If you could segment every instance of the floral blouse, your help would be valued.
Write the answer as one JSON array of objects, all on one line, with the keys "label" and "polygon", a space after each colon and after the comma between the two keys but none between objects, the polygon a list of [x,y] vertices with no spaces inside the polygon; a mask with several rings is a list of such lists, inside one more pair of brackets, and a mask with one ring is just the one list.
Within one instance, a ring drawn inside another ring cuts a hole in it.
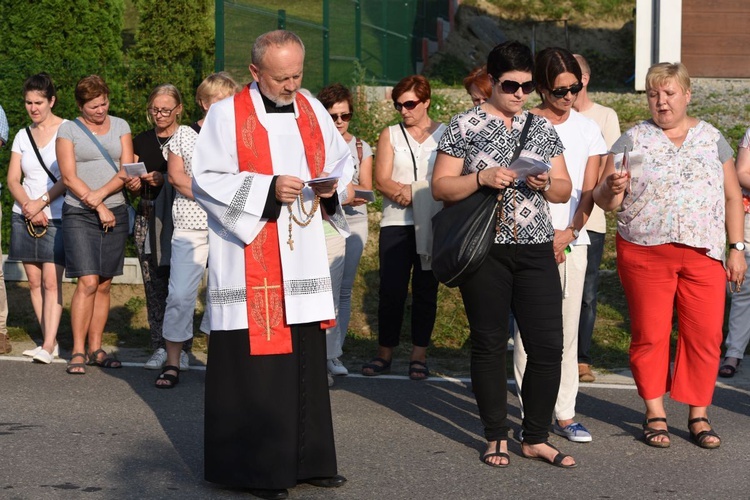
[{"label": "floral blouse", "polygon": [[[485,112],[479,105],[466,112],[453,116],[447,129],[440,141],[438,150],[454,157],[464,159],[462,175],[469,175],[486,168],[498,166],[507,167],[512,158],[527,118],[534,116],[521,156],[530,156],[545,162],[565,151],[562,142],[550,122],[543,118],[532,115],[527,111],[513,117],[510,131],[506,128],[503,120]],[[523,179],[517,179],[512,187],[505,190],[495,243],[508,244],[538,244],[553,241],[554,233],[548,204],[542,193],[528,187]]]},{"label": "floral blouse", "polygon": [[641,122],[623,134],[610,149],[614,153],[632,147],[631,164],[640,154],[643,161],[641,166],[631,168],[631,183],[617,216],[618,234],[629,242],[646,246],[652,246],[669,243],[678,243],[706,250],[709,257],[723,261],[726,243],[725,222],[725,202],[723,164],[733,156],[733,151],[721,133],[709,123],[701,121],[689,130],[681,147],[677,148],[658,126],[649,120]]}]

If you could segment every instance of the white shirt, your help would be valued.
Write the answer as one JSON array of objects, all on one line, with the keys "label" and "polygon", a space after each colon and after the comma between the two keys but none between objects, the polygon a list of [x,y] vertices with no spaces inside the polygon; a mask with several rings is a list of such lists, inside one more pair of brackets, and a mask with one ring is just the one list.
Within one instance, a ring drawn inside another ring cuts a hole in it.
[{"label": "white shirt", "polygon": [[[37,199],[49,191],[54,184],[38,160],[26,130],[22,129],[15,136],[11,150],[21,155],[21,166],[23,174],[22,186],[30,199]],[[51,139],[46,145],[38,149],[40,154],[50,172],[59,180],[61,176],[58,165],[55,146],[57,133]],[[44,208],[44,212],[49,219],[61,219],[64,196],[58,196],[49,206]],[[12,211],[19,214],[23,213],[20,205],[15,201]]]},{"label": "white shirt", "polygon": [[[571,109],[568,119],[564,123],[554,126],[565,148],[563,154],[573,187],[570,199],[565,203],[549,203],[553,226],[557,230],[563,230],[569,227],[580,202],[586,165],[591,156],[607,154],[607,148],[598,125],[592,120]],[[584,227],[572,245],[590,245],[590,240]]]}]

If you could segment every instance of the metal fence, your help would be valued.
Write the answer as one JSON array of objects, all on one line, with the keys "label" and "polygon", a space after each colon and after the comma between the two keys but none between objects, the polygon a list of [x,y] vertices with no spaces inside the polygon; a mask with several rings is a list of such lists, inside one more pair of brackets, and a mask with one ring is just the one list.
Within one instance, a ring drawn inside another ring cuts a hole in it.
[{"label": "metal fence", "polygon": [[305,86],[314,92],[331,82],[351,83],[355,78],[365,79],[362,83],[393,84],[405,76],[419,72],[422,64],[425,44],[437,42],[438,19],[448,19],[453,0],[322,0],[306,2],[309,8],[305,12],[306,17],[289,15],[289,10],[300,2],[279,0],[266,2],[245,0],[218,0],[216,6],[216,70],[227,70],[243,83],[249,80],[250,49],[255,38],[265,32],[280,28],[295,31],[306,45]]}]

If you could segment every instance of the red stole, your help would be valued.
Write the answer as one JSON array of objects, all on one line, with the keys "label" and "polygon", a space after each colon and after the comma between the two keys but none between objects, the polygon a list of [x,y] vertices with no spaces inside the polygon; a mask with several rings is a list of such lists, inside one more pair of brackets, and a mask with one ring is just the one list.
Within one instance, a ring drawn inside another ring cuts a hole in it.
[{"label": "red stole", "polygon": [[[287,354],[292,352],[291,330],[284,317],[283,281],[277,220],[268,220],[253,241],[245,247],[245,270],[248,325],[251,355]],[[234,96],[235,119],[239,170],[266,175],[274,175],[267,132],[258,119],[248,87]],[[296,121],[300,133],[311,178],[319,177],[325,165],[325,151],[323,135],[311,105],[301,94],[297,93],[296,102],[299,115]],[[329,322],[322,322],[321,327],[326,328]]]}]

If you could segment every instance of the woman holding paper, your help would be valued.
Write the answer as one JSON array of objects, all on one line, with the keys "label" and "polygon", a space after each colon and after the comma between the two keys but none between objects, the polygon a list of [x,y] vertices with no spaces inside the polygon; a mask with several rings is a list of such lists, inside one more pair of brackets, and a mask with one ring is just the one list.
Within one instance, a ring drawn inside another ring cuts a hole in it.
[{"label": "woman holding paper", "polygon": [[[489,53],[487,67],[493,88],[491,97],[483,104],[453,117],[440,142],[432,186],[433,195],[446,203],[459,203],[485,186],[498,190],[502,200],[493,247],[479,269],[460,288],[470,326],[472,383],[487,443],[480,460],[493,467],[509,466],[507,409],[506,364],[508,317],[512,309],[529,356],[523,382],[524,411],[522,452],[525,457],[542,460],[559,467],[576,467],[575,459],[560,452],[547,442],[549,425],[559,387],[563,338],[561,291],[554,250],[554,231],[548,203],[566,203],[571,196],[571,182],[566,169],[561,140],[549,121],[522,110],[535,85],[532,75],[534,64],[530,48],[512,40],[497,46]],[[521,178],[509,166],[516,153],[522,158],[532,158],[550,165],[547,172]]]},{"label": "woman holding paper", "polygon": [[[167,358],[164,339],[162,334],[170,271],[170,257],[172,229],[172,205],[174,198],[174,189],[166,182],[168,147],[180,123],[183,107],[181,94],[173,84],[162,84],[154,88],[148,98],[147,119],[155,127],[136,136],[133,141],[136,160],[145,164],[146,173],[139,176],[130,176],[126,185],[129,191],[140,198],[133,232],[135,244],[143,278],[153,354],[143,366],[147,369],[161,369]],[[180,359],[181,370],[189,369],[188,353],[192,346],[192,339],[185,343]]]},{"label": "woman holding paper", "polygon": [[[584,227],[593,207],[593,190],[597,183],[600,165],[607,150],[601,131],[596,123],[573,110],[573,104],[582,88],[582,72],[574,55],[565,49],[552,47],[543,50],[537,55],[534,72],[537,92],[543,101],[530,112],[548,120],[553,125],[565,148],[563,155],[573,187],[571,198],[567,202],[550,204],[550,212],[554,229],[553,247],[560,277],[563,294],[563,355],[559,390],[555,406],[553,431],[573,442],[591,442],[592,436],[581,423],[575,421],[575,406],[579,380],[577,355],[578,327],[587,262],[588,236]],[[515,334],[514,366],[519,398],[523,408],[522,388],[527,356],[518,328]]]},{"label": "woman holding paper", "polygon": [[[702,448],[718,448],[722,442],[707,418],[719,366],[727,279],[735,289],[742,285],[747,267],[744,256],[742,196],[733,160],[733,152],[720,132],[707,122],[688,116],[687,108],[691,99],[690,78],[683,64],[660,63],[651,67],[646,76],[646,93],[652,118],[637,124],[620,137],[612,147],[613,152],[631,151],[627,168],[617,168],[614,156],[610,154],[602,179],[594,192],[595,202],[605,210],[618,209],[617,259],[618,271],[628,303],[631,325],[630,364],[637,387],[646,407],[643,437],[648,446],[667,448],[670,444],[664,401],[665,392],[670,392],[672,398],[689,406],[687,426],[693,441]],[[674,366],[670,371],[670,342],[673,312],[676,305],[679,326]]]},{"label": "woman holding paper", "polygon": [[58,356],[59,350],[56,339],[62,312],[62,275],[65,263],[62,227],[62,209],[65,187],[62,181],[55,152],[55,142],[60,125],[66,121],[55,115],[53,108],[56,102],[56,90],[49,74],[41,73],[30,77],[24,82],[23,91],[25,106],[33,125],[17,133],[14,139],[8,170],[7,185],[15,201],[12,214],[12,227],[9,258],[22,262],[28,279],[31,302],[43,336],[43,345],[23,352],[24,356],[30,357],[36,362],[47,364]]},{"label": "woman holding paper", "polygon": [[[332,240],[334,244],[329,244],[329,260],[333,285],[335,306],[338,312],[336,326],[328,329],[326,335],[328,372],[335,376],[347,375],[348,371],[339,358],[343,353],[342,348],[347,334],[351,311],[351,294],[360,259],[368,238],[367,200],[357,196],[356,192],[372,192],[372,149],[366,142],[353,136],[348,130],[350,121],[353,115],[353,102],[351,92],[341,84],[335,83],[324,88],[318,93],[318,98],[328,111],[338,130],[349,146],[355,166],[354,176],[352,182],[355,196],[343,209],[352,234],[344,240],[328,223],[324,225],[328,242]],[[332,259],[332,249],[339,249],[337,257]]]},{"label": "woman holding paper", "polygon": [[[208,257],[208,221],[206,212],[195,202],[192,187],[193,150],[207,113],[212,104],[235,94],[241,89],[227,72],[210,74],[197,88],[195,98],[204,113],[204,117],[188,126],[180,125],[169,144],[168,171],[170,182],[176,192],[172,210],[174,231],[172,235],[169,286],[165,309],[163,334],[167,356],[165,365],[155,383],[156,388],[173,389],[179,381],[181,358],[185,356],[182,345],[193,340],[193,321],[198,290],[205,273]],[[201,330],[208,332],[208,304],[206,304]]]},{"label": "woman holding paper", "polygon": [[[119,166],[133,161],[132,138],[129,125],[124,120],[109,115],[109,88],[101,77],[93,75],[80,79],[75,89],[75,98],[81,114],[78,119],[60,124],[56,144],[56,154],[61,174],[67,190],[62,210],[63,236],[66,260],[66,277],[77,278],[76,288],[72,298],[70,310],[73,341],[73,353],[67,368],[68,374],[85,374],[85,364],[109,368],[121,368],[121,363],[101,349],[103,333],[110,307],[110,289],[112,278],[123,273],[125,246],[128,234],[128,215],[122,190],[126,176]],[[85,353],[87,339],[89,352]]]}]

